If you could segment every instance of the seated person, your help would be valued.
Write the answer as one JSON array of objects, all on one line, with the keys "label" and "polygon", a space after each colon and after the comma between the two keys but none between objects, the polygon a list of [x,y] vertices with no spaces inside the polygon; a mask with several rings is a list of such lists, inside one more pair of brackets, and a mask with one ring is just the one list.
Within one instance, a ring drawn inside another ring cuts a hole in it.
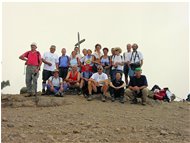
[{"label": "seated person", "polygon": [[67,75],[65,80],[68,88],[77,89],[79,90],[80,83],[79,85],[80,81],[80,72],[78,72],[77,68],[79,67],[77,65],[73,65],[71,71],[69,71]]},{"label": "seated person", "polygon": [[122,81],[121,77],[121,73],[117,72],[116,75],[116,79],[110,82],[110,94],[112,98],[112,102],[116,101],[115,100],[115,98],[120,98],[120,102],[123,103],[124,103],[124,87],[127,85],[123,82],[125,81]]},{"label": "seated person", "polygon": [[148,85],[147,81],[146,76],[142,75],[141,76],[142,70],[141,68],[136,68],[135,71],[135,75],[133,77],[132,76],[130,80],[128,89],[126,91],[126,95],[130,97],[128,98],[131,98],[133,104],[136,104],[137,102],[137,97],[141,97],[142,99],[142,105],[146,105],[146,99],[148,95],[148,91],[147,87]]},{"label": "seated person", "polygon": [[98,72],[94,73],[91,77],[88,82],[88,86],[89,96],[87,100],[90,101],[92,100],[92,90],[96,93],[104,93],[101,96],[103,102],[105,102],[105,97],[108,87],[108,78],[107,74],[103,73],[103,67],[100,65],[98,65],[97,68]]},{"label": "seated person", "polygon": [[81,91],[83,91],[84,96],[87,97],[88,95],[88,83],[89,79],[92,75],[93,74],[91,70],[90,72],[90,65],[84,65],[82,68],[84,69],[82,73],[81,74],[80,90]]},{"label": "seated person", "polygon": [[63,81],[61,77],[59,77],[59,70],[57,69],[55,69],[53,73],[53,77],[52,75],[48,80],[47,88],[47,92],[51,94],[52,93],[54,93],[55,96],[62,96],[63,98],[63,92],[64,90],[63,85]]}]

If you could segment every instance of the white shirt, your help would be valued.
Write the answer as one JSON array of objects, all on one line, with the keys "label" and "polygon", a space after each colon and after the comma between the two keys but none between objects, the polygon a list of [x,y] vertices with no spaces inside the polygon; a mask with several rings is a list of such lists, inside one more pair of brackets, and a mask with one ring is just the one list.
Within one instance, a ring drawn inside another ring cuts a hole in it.
[{"label": "white shirt", "polygon": [[59,77],[57,78],[54,77],[54,76],[52,76],[48,79],[52,82],[53,86],[60,87],[60,83],[64,81],[61,80],[63,79]]},{"label": "white shirt", "polygon": [[129,52],[125,52],[123,55],[123,61],[125,62],[129,61],[127,60],[131,58],[129,58],[132,52],[133,51]]},{"label": "white shirt", "polygon": [[[95,73],[90,77],[93,79],[97,82],[104,80],[107,80],[108,78],[107,74],[103,73],[103,71],[100,75],[97,71],[97,73]],[[103,83],[100,83],[100,86],[103,86]]]},{"label": "white shirt", "polygon": [[92,65],[93,64],[92,61],[92,55],[89,56],[88,55],[84,56],[81,60],[81,63],[83,63],[83,65],[87,65],[88,64]]},{"label": "white shirt", "polygon": [[48,62],[49,62],[53,65],[49,66],[48,64],[44,64],[43,70],[44,68],[44,70],[53,71],[56,69],[56,63],[59,63],[58,56],[57,54],[49,52],[45,52],[47,53],[44,53],[43,58],[45,60]]},{"label": "white shirt", "polygon": [[[112,57],[112,61],[114,65],[116,62],[118,63],[122,63],[123,61],[123,57],[120,55],[116,55]],[[119,65],[117,66],[117,70],[123,70],[123,66]],[[114,68],[116,67],[112,66],[112,69],[116,69]]]},{"label": "white shirt", "polygon": [[100,59],[101,55],[102,57],[103,55],[101,52],[100,55],[96,52],[92,55],[94,55],[96,59]]},{"label": "white shirt", "polygon": [[77,59],[78,57],[79,61],[82,57],[82,56],[79,52],[76,56]]},{"label": "white shirt", "polygon": [[131,52],[128,57],[127,61],[131,62],[132,63],[136,63],[141,62],[142,59],[143,61],[143,56],[141,52],[137,51],[138,52]]}]

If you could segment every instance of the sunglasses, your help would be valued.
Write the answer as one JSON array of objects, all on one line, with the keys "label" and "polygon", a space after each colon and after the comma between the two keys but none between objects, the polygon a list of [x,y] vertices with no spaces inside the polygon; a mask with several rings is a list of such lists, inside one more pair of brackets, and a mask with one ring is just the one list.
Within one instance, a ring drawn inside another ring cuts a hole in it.
[{"label": "sunglasses", "polygon": [[100,68],[96,69],[99,70],[103,70]]}]

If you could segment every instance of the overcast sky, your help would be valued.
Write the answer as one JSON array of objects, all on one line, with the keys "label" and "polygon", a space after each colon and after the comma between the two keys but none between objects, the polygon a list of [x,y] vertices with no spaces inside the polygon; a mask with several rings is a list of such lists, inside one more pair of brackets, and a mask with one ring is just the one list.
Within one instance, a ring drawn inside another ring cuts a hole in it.
[{"label": "overcast sky", "polygon": [[[189,92],[189,47],[188,43],[189,36],[188,3],[3,3],[3,38],[2,36],[3,47],[2,52],[3,56],[2,67],[2,80],[10,80],[11,86],[2,90],[3,93],[19,93],[20,88],[25,86],[24,62],[18,59],[19,56],[28,50],[30,50],[30,45],[32,42],[36,42],[38,46],[38,50],[43,54],[44,52],[49,51],[49,47],[53,44],[57,46],[56,52],[60,57],[62,48],[67,48],[67,53],[69,56],[77,40],[77,32],[81,33],[81,39],[85,37],[86,41],[80,46],[83,48],[89,48],[93,50],[96,43],[100,43],[104,47],[112,48],[118,46],[122,48],[125,52],[127,43],[136,43],[140,46],[138,50],[142,52],[144,57],[143,74],[147,76],[150,90],[153,85],[157,84],[162,87],[169,87],[171,91],[175,93],[178,97],[185,98]],[[41,90],[41,75],[38,81],[38,89]]]}]

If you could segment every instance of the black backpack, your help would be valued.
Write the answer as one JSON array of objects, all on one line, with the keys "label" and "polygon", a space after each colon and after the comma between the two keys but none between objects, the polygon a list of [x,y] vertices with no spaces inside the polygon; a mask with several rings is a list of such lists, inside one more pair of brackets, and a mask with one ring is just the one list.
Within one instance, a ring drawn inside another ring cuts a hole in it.
[{"label": "black backpack", "polygon": [[186,101],[190,102],[190,94],[188,94]]}]

